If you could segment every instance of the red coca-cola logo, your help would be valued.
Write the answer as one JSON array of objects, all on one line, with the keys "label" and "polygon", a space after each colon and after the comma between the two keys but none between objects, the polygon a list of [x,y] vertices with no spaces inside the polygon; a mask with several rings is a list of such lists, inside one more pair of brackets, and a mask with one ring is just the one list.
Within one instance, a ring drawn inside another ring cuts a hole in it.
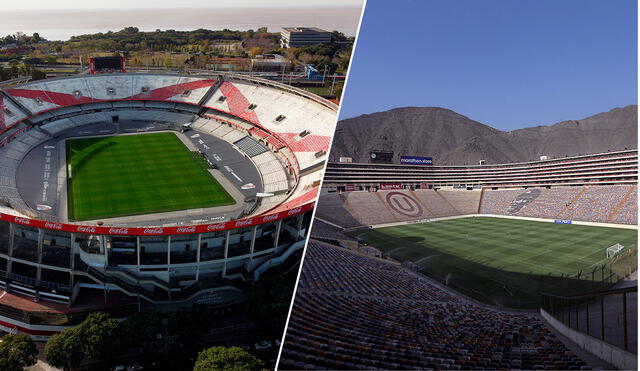
[{"label": "red coca-cola logo", "polygon": [[30,219],[27,218],[17,217],[13,220],[17,223],[25,225],[29,225],[30,223]]},{"label": "red coca-cola logo", "polygon": [[110,228],[108,234],[115,234],[124,235],[129,233],[129,229],[127,228]]},{"label": "red coca-cola logo", "polygon": [[163,228],[145,228],[143,232],[143,234],[148,235],[156,235],[161,234],[165,231],[164,230]]},{"label": "red coca-cola logo", "polygon": [[253,219],[251,218],[243,220],[241,220],[236,222],[235,225],[237,227],[245,226],[250,225],[253,223]]},{"label": "red coca-cola logo", "polygon": [[224,229],[226,225],[226,223],[220,223],[216,224],[212,224],[207,226],[207,230],[209,231],[213,231],[220,230]]},{"label": "red coca-cola logo", "polygon": [[194,226],[190,226],[186,227],[179,227],[176,229],[176,233],[192,233],[196,231],[196,227]]},{"label": "red coca-cola logo", "polygon": [[275,213],[275,214],[268,215],[264,217],[263,216],[263,221],[268,222],[266,221],[270,221],[277,220],[278,219],[279,213]]},{"label": "red coca-cola logo", "polygon": [[57,230],[61,230],[63,229],[63,225],[59,223],[46,222],[45,224],[45,228],[53,229]]},{"label": "red coca-cola logo", "polygon": [[290,216],[295,214],[299,214],[297,213],[301,212],[302,208],[300,207],[299,207],[289,210],[287,215]]},{"label": "red coca-cola logo", "polygon": [[78,226],[77,229],[78,232],[85,233],[95,233],[96,231],[96,227],[90,226]]}]

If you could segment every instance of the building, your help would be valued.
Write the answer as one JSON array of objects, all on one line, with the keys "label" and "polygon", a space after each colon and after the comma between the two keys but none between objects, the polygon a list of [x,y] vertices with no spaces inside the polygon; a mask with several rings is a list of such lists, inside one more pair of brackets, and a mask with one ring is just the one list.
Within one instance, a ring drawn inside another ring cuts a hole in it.
[{"label": "building", "polygon": [[331,33],[316,27],[285,27],[281,32],[281,46],[285,48],[293,47],[297,47],[331,42]]},{"label": "building", "polygon": [[207,68],[216,71],[251,71],[251,58],[231,57],[211,57],[207,64]]},{"label": "building", "polygon": [[257,55],[251,59],[251,71],[272,72],[291,71],[293,66],[291,62],[280,55],[270,54],[263,54]]}]

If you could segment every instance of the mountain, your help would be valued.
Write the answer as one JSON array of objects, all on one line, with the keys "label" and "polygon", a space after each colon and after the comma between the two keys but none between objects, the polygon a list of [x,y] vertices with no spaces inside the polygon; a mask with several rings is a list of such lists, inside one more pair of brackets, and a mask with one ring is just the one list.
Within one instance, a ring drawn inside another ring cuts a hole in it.
[{"label": "mountain", "polygon": [[505,132],[475,121],[448,109],[436,107],[403,107],[343,120],[338,123],[329,161],[338,161],[339,157],[352,157],[354,162],[369,162],[369,150],[389,150],[394,152],[394,163],[399,163],[399,155],[427,156],[433,157],[435,165],[453,165],[476,164],[482,159],[489,164],[538,160],[542,154],[552,158],[637,148],[637,105],[632,105],[597,114],[580,120],[565,121],[549,126],[539,126]]}]

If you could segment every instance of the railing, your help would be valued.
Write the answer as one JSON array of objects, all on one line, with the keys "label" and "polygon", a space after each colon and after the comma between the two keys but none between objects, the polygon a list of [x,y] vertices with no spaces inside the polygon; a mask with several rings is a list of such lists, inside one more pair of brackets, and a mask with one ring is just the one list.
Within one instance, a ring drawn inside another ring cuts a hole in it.
[{"label": "railing", "polygon": [[0,270],[0,278],[7,278],[14,282],[26,284],[35,287],[41,288],[45,288],[62,291],[70,291],[70,286],[54,282],[39,280],[25,276],[14,273],[8,273],[4,270]]},{"label": "railing", "polygon": [[637,354],[637,314],[637,286],[569,297],[549,294],[542,294],[542,309],[543,309],[568,327],[616,346],[627,351]]}]

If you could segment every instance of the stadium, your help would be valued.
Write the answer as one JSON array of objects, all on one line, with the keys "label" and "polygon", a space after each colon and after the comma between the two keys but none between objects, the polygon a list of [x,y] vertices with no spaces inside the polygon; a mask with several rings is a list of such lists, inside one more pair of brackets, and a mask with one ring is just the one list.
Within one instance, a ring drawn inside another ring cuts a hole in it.
[{"label": "stadium", "polygon": [[412,157],[413,164],[392,164],[393,154],[370,149],[371,157],[379,163],[352,163],[348,157],[328,164],[279,366],[283,369],[577,369],[605,368],[637,369],[637,150],[623,150],[515,163],[450,166],[434,166],[435,158]]},{"label": "stadium", "polygon": [[29,82],[0,89],[0,286],[0,329],[9,332],[22,332],[40,340],[82,321],[90,313],[99,309],[120,319],[143,308],[205,303],[215,308],[230,308],[247,300],[241,286],[257,281],[268,270],[301,257],[335,119],[337,105],[297,88],[254,77],[231,74],[184,75],[168,73],[126,73],[124,64],[95,59],[88,74]]}]

